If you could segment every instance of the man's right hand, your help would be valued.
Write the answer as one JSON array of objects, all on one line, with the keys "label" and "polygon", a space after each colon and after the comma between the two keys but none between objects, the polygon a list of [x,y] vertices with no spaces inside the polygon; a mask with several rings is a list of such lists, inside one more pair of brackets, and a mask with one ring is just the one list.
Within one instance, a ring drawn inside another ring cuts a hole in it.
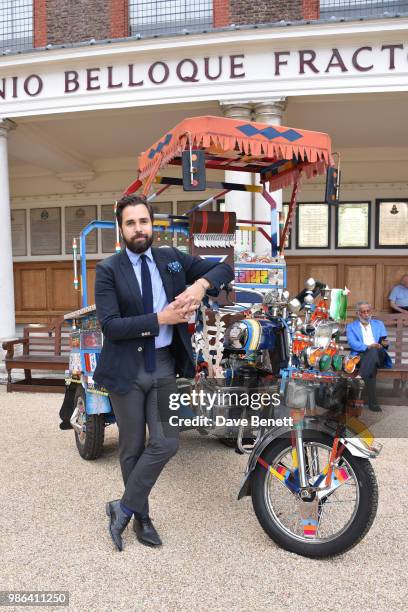
[{"label": "man's right hand", "polygon": [[173,301],[164,308],[161,312],[157,313],[157,316],[159,325],[171,325],[188,322],[192,314],[195,310],[195,308],[192,308],[185,304],[181,304],[177,301]]},{"label": "man's right hand", "polygon": [[382,345],[378,343],[374,343],[368,346],[370,347],[367,348],[382,348]]}]

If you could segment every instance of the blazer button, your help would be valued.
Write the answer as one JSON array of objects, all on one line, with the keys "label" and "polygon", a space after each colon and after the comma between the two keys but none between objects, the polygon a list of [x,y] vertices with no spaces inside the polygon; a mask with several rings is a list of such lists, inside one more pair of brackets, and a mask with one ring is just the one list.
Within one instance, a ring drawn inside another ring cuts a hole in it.
[{"label": "blazer button", "polygon": [[141,346],[139,346],[137,350],[139,351],[137,352],[141,352],[143,350]]}]

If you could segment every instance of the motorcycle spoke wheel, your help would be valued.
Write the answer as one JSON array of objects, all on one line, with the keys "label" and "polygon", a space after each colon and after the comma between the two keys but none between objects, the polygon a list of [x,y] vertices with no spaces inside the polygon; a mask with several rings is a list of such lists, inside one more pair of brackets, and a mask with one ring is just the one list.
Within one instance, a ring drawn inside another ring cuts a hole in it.
[{"label": "motorcycle spoke wheel", "polygon": [[[356,476],[348,462],[342,459],[338,466],[345,468],[349,475],[349,480],[334,491],[327,497],[319,501],[317,534],[314,539],[325,542],[338,538],[348,527],[354,519],[359,504],[359,495]],[[301,505],[308,503],[302,500],[288,489],[282,491],[281,482],[269,472],[264,484],[265,503],[271,515],[275,517],[278,526],[290,536],[305,542],[310,542],[311,538],[304,536],[301,518]],[[318,442],[309,441],[304,444],[306,463],[306,472],[309,484],[312,484],[329,460],[331,448]],[[294,468],[292,460],[291,445],[277,456],[274,468],[279,464],[283,465],[293,472]],[[331,504],[329,513],[326,507],[332,498],[341,504]],[[349,494],[349,489],[353,490],[353,494]]]},{"label": "motorcycle spoke wheel", "polygon": [[[326,492],[322,489],[323,481],[317,493],[313,494],[310,501],[304,500],[264,467],[265,463],[276,470],[279,465],[287,468],[293,473],[295,469],[292,459],[292,447],[289,439],[277,439],[264,449],[262,456],[263,462],[257,464],[251,483],[251,492],[254,509],[258,519],[265,532],[281,547],[301,555],[316,558],[324,558],[342,553],[356,545],[370,529],[376,514],[378,503],[378,488],[373,468],[368,460],[354,457],[346,448],[335,467],[347,473],[348,478],[336,488]],[[308,432],[304,437],[304,455],[307,479],[310,485],[314,483],[329,462],[333,441],[327,434]],[[304,534],[302,517],[317,520],[316,534],[308,537]],[[311,512],[304,512],[312,501]],[[316,505],[316,494],[320,498]]]}]

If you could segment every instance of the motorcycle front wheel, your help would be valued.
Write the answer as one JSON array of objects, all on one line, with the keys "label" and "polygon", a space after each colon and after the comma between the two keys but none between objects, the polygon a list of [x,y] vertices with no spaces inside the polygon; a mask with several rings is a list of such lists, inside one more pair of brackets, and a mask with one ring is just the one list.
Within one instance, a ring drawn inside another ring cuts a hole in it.
[{"label": "motorcycle front wheel", "polygon": [[[291,439],[279,439],[272,442],[262,453],[263,464],[258,463],[252,478],[252,500],[255,513],[262,527],[272,540],[284,549],[303,556],[315,558],[323,558],[341,554],[355,546],[368,532],[375,518],[378,504],[378,487],[373,468],[368,460],[352,456],[346,448],[338,464],[348,475],[347,481],[333,491],[317,500],[317,530],[313,537],[305,535],[302,517],[305,508],[300,506],[311,502],[302,500],[298,494],[294,493],[265,467],[265,463],[275,469],[287,469],[294,473]],[[328,463],[334,439],[318,432],[308,433],[303,442],[306,471],[309,484],[313,483]]]}]

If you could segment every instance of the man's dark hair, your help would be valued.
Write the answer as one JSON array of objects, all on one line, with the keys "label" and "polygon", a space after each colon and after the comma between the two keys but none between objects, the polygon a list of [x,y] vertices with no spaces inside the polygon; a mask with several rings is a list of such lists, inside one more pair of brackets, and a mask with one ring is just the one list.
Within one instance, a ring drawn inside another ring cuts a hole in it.
[{"label": "man's dark hair", "polygon": [[116,216],[119,227],[122,227],[122,220],[123,210],[128,206],[134,206],[140,204],[145,205],[148,210],[150,218],[153,224],[154,212],[152,207],[144,195],[126,195],[120,199],[117,203],[116,210]]}]

